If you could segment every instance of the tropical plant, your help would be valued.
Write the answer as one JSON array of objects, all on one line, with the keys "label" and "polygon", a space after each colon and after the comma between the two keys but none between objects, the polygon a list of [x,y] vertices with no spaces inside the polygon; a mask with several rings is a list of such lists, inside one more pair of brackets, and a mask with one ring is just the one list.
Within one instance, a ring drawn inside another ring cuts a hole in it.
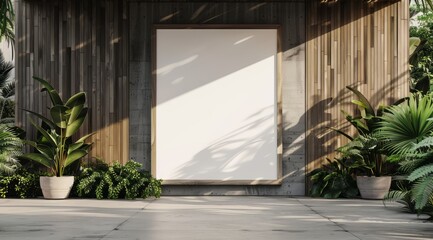
[{"label": "tropical plant", "polygon": [[91,144],[86,144],[85,140],[93,134],[89,134],[73,142],[71,138],[81,127],[87,114],[88,109],[85,105],[86,99],[86,93],[80,92],[70,97],[67,101],[63,101],[56,90],[46,81],[37,77],[32,77],[43,86],[41,92],[47,92],[53,105],[50,109],[51,120],[38,113],[26,110],[41,119],[44,125],[48,126],[48,129],[40,126],[30,119],[31,124],[35,127],[42,137],[36,141],[27,141],[27,143],[36,149],[38,153],[25,153],[22,158],[37,162],[49,168],[51,174],[58,177],[62,176],[66,167],[88,154]]},{"label": "tropical plant", "polygon": [[351,198],[357,196],[359,193],[356,183],[353,176],[353,169],[345,162],[349,159],[343,158],[339,159],[335,158],[334,160],[326,159],[328,163],[321,166],[323,167],[313,170],[309,175],[312,185],[310,192],[310,196],[314,197],[335,198]]},{"label": "tropical plant", "polygon": [[412,3],[412,2],[418,6],[422,11],[427,12],[432,11],[433,9],[433,0],[415,0],[411,1],[413,0],[409,1]]},{"label": "tropical plant", "polygon": [[378,177],[384,175],[384,166],[385,158],[383,146],[383,142],[379,139],[376,133],[374,133],[367,135],[360,135],[355,138],[347,144],[335,150],[340,153],[344,159],[345,158],[350,159],[350,167],[356,170],[356,174],[359,175],[375,176]]},{"label": "tropical plant", "polygon": [[411,87],[412,92],[416,91],[420,91],[424,93],[431,92],[433,89],[433,41],[433,12],[428,12],[420,15],[416,15],[417,23],[419,23],[415,25],[410,27],[410,56],[409,61],[410,65]]},{"label": "tropical plant", "polygon": [[10,175],[14,173],[20,165],[16,157],[22,154],[21,150],[22,146],[22,140],[18,137],[16,132],[11,128],[3,124],[0,124],[0,175]]},{"label": "tropical plant", "polygon": [[[346,88],[353,92],[356,95],[357,99],[352,100],[352,103],[356,105],[360,113],[361,114],[357,116],[353,116],[343,110],[341,111],[345,116],[346,120],[357,130],[358,134],[363,136],[371,134],[376,130],[378,126],[378,122],[380,122],[380,117],[383,112],[384,108],[385,107],[381,106],[375,111],[371,104],[368,100],[362,93],[355,89],[347,85]],[[340,130],[331,128],[341,134],[348,138],[349,140],[353,140],[354,138]]]},{"label": "tropical plant", "polygon": [[[15,81],[10,79],[10,75],[14,67],[11,62],[6,62],[4,58],[3,54],[0,50],[0,123],[6,123],[13,122],[14,112],[10,111],[9,107],[14,105],[11,99],[15,94]],[[4,113],[6,109],[6,114]]]},{"label": "tropical plant", "polygon": [[433,118],[433,99],[431,94],[425,95],[417,94],[413,94],[403,103],[398,105],[390,106],[381,118],[379,130],[381,140],[384,141],[384,148],[390,152],[388,153],[403,156],[407,155],[413,147],[413,145],[418,143],[430,135],[433,130],[433,121],[428,121],[428,119]]},{"label": "tropical plant", "polygon": [[13,30],[15,14],[14,12],[12,0],[0,0],[0,42],[4,39],[10,43],[14,44],[14,30]]},{"label": "tropical plant", "polygon": [[433,216],[433,136],[429,136],[413,146],[412,150],[405,157],[405,161],[402,161],[399,170],[406,175],[405,181],[409,183],[402,189],[391,192],[388,196],[388,199],[395,200],[399,200],[407,205],[409,209],[417,211],[419,213],[426,213]]},{"label": "tropical plant", "polygon": [[346,119],[358,132],[358,136],[353,137],[339,129],[330,128],[350,139],[349,143],[335,150],[340,153],[343,158],[350,159],[349,163],[351,164],[351,168],[355,169],[357,174],[372,176],[382,176],[383,174],[385,158],[383,148],[383,144],[376,134],[385,106],[379,106],[377,110],[374,109],[368,99],[359,91],[351,87],[345,87],[356,95],[357,99],[352,100],[352,103],[356,105],[360,114],[356,116],[353,116],[344,111],[342,111]]},{"label": "tropical plant", "polygon": [[97,168],[85,168],[76,182],[75,190],[76,194],[80,197],[103,199],[118,199],[122,198],[126,199],[145,198],[152,196],[159,197],[161,193],[161,180],[158,180],[152,177],[149,173],[140,171],[141,164],[130,160],[124,166],[117,162],[110,166],[106,165],[101,165]]}]

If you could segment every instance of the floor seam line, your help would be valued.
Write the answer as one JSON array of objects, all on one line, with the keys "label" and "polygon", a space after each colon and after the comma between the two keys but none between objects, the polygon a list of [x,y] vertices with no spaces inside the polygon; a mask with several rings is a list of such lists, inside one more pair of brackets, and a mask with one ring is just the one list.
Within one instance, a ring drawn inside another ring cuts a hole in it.
[{"label": "floor seam line", "polygon": [[99,239],[99,240],[103,240],[104,239],[113,232],[119,230],[120,227],[128,221],[139,213],[146,209],[149,205],[155,201],[157,200],[155,199],[153,199],[149,202],[132,214],[126,219],[120,223],[115,227]]},{"label": "floor seam line", "polygon": [[349,233],[351,235],[360,240],[362,240],[362,239],[353,233],[346,229],[340,224],[338,222],[334,221],[330,218],[320,213],[314,209],[309,205],[303,203],[298,199],[295,200],[299,201],[297,202],[303,205],[309,209],[309,210],[325,219],[332,223],[339,228],[345,232]]}]

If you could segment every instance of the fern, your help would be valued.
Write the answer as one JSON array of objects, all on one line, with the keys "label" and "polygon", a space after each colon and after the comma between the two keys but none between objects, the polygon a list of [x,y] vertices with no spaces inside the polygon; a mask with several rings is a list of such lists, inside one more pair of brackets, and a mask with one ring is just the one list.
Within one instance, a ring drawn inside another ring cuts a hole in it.
[{"label": "fern", "polygon": [[[420,141],[419,143],[415,144],[414,145],[414,149],[416,150],[424,148],[429,148],[429,149],[433,147],[433,136],[430,136]],[[430,121],[432,120],[430,119],[429,119]]]},{"label": "fern", "polygon": [[429,200],[431,204],[432,195],[433,191],[433,177],[431,176],[427,176],[429,177],[424,177],[418,180],[413,186],[412,191],[412,195],[411,199],[415,202],[415,208],[419,211],[421,211],[429,202]]},{"label": "fern", "polygon": [[78,179],[75,191],[79,197],[95,197],[99,199],[120,199],[118,198],[133,199],[138,197],[142,197],[144,198],[152,196],[159,197],[161,193],[161,180],[157,180],[153,178],[148,174],[139,171],[141,164],[133,161],[129,161],[124,165],[117,163],[102,169],[97,169],[87,168],[83,170],[82,174]]},{"label": "fern", "polygon": [[420,167],[416,169],[409,175],[407,179],[412,182],[424,177],[428,176],[429,174],[433,173],[433,163],[426,165]]},{"label": "fern", "polygon": [[392,190],[394,191],[390,191],[385,195],[384,200],[387,201],[403,201],[407,200],[408,197],[410,197],[410,191],[406,190]]}]

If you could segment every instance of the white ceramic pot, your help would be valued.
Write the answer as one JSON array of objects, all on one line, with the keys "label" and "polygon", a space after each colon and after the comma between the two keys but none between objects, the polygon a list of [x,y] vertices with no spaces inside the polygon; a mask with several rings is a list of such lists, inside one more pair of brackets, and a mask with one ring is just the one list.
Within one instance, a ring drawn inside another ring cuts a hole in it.
[{"label": "white ceramic pot", "polygon": [[362,198],[367,199],[383,199],[384,197],[389,191],[391,183],[391,176],[375,177],[361,176],[357,176],[357,185],[360,192]]},{"label": "white ceramic pot", "polygon": [[44,198],[49,199],[64,199],[68,197],[74,182],[74,176],[51,177],[50,177],[42,176],[40,178],[40,184],[43,194]]}]

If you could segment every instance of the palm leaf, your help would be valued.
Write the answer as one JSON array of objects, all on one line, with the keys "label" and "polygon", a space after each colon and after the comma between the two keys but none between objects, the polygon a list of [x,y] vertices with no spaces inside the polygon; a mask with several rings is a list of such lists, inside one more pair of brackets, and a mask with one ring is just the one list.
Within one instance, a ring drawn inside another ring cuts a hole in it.
[{"label": "palm leaf", "polygon": [[1,90],[1,94],[3,98],[7,99],[15,95],[15,82],[8,82]]},{"label": "palm leaf", "polygon": [[433,102],[431,96],[420,96],[417,94],[411,96],[407,102],[396,106],[390,106],[381,118],[382,120],[379,124],[379,131],[382,139],[385,143],[385,148],[389,150],[391,154],[405,155],[411,151],[414,145],[418,143],[429,136],[433,130],[433,121],[429,121],[427,120],[433,117]]}]

